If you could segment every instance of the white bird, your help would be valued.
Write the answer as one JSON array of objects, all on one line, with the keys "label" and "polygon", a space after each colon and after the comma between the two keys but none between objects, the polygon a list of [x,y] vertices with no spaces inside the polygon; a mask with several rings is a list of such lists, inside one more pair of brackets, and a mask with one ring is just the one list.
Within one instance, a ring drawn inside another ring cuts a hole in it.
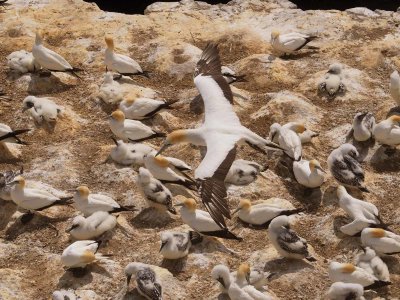
[{"label": "white bird", "polygon": [[75,191],[74,198],[73,196],[74,201],[74,205],[76,209],[83,213],[85,217],[89,216],[98,211],[103,211],[113,213],[124,211],[133,211],[136,209],[132,207],[125,207],[118,204],[115,200],[108,196],[99,194],[91,194],[89,188],[85,186],[79,186]]},{"label": "white bird", "polygon": [[54,291],[52,294],[52,300],[79,300],[82,298],[77,298],[74,291],[72,290],[67,290],[61,289],[63,290]]},{"label": "white bird", "polygon": [[214,266],[211,272],[211,276],[212,278],[220,283],[220,289],[221,293],[227,293],[233,279],[229,269],[227,266],[220,264],[215,266]]},{"label": "white bird", "polygon": [[163,109],[170,109],[172,103],[168,103],[167,101],[163,100],[157,100],[149,98],[139,97],[132,95],[127,95],[124,100],[119,103],[119,108],[125,115],[126,119],[140,120],[150,118]]},{"label": "white bird", "polygon": [[299,123],[291,122],[286,124],[279,129],[279,134],[278,138],[279,146],[284,149],[284,153],[294,160],[299,161],[302,156],[302,144],[300,139],[299,134],[304,132],[306,129],[304,125]]},{"label": "white bird", "polygon": [[353,145],[349,144],[343,144],[338,148],[332,151],[327,160],[329,169],[334,178],[341,184],[348,187],[354,187],[359,189],[365,192],[369,192],[367,188],[364,185],[364,181],[365,177],[364,172],[361,165],[357,160],[359,154],[357,150]]},{"label": "white bird", "polygon": [[0,124],[0,143],[15,143],[20,144],[27,145],[27,143],[21,140],[18,136],[19,135],[27,132],[31,130],[29,129],[22,129],[12,130],[8,125],[1,123]]},{"label": "white bird", "polygon": [[68,246],[63,252],[61,257],[61,261],[63,265],[71,269],[79,268],[83,268],[92,263],[96,262],[96,261],[100,262],[104,262],[108,261],[107,256],[97,252],[100,245],[100,242],[92,240],[84,240],[82,241],[77,241]]},{"label": "white bird", "polygon": [[262,166],[255,162],[241,159],[237,159],[239,160],[235,160],[230,168],[225,180],[225,182],[230,184],[237,185],[246,185],[251,183],[257,179],[257,175],[261,172],[266,170],[267,168]]},{"label": "white bird", "polygon": [[102,211],[98,211],[86,218],[82,216],[76,216],[72,222],[72,226],[65,231],[70,233],[72,237],[78,240],[84,240],[93,239],[99,236],[108,231],[112,230],[116,225],[117,221],[115,216],[111,215],[107,212]]},{"label": "white bird", "polygon": [[137,166],[144,166],[144,158],[146,155],[155,150],[150,146],[139,143],[126,143],[122,140],[117,140],[112,137],[113,140],[116,146],[111,150],[110,157],[112,160],[119,164],[128,166],[132,165]]},{"label": "white bird", "polygon": [[118,82],[113,80],[113,75],[111,72],[107,72],[104,77],[104,79],[103,83],[100,87],[97,96],[99,98],[106,103],[111,104],[116,103],[122,100],[123,99],[123,95],[121,86]]},{"label": "white bird", "polygon": [[23,112],[29,110],[30,114],[34,120],[36,125],[40,125],[44,123],[53,127],[56,122],[58,117],[62,112],[62,107],[58,105],[51,100],[45,97],[41,98],[33,96],[27,96],[23,101]]},{"label": "white bird", "polygon": [[306,259],[309,261],[316,261],[316,259],[311,256],[308,250],[308,246],[306,240],[298,236],[297,233],[290,228],[289,217],[284,215],[276,217],[272,220],[268,228],[268,235],[271,242],[275,248],[283,257],[299,259]]},{"label": "white bird", "polygon": [[400,106],[400,76],[398,72],[398,71],[395,70],[390,76],[390,83],[389,87],[390,89],[390,93],[392,97],[399,106]]},{"label": "white bird", "polygon": [[138,142],[158,137],[165,137],[165,133],[158,132],[152,129],[148,126],[139,121],[126,119],[124,113],[120,110],[115,110],[109,117],[109,122],[111,131],[119,138],[124,140],[128,140]]},{"label": "white bird", "polygon": [[232,91],[221,73],[221,65],[217,45],[213,44],[208,44],[196,66],[194,77],[194,82],[204,101],[205,109],[205,121],[199,128],[174,131],[168,135],[164,144],[157,154],[159,154],[169,146],[179,143],[188,143],[207,147],[207,153],[198,167],[195,171],[195,175],[199,188],[202,201],[213,218],[220,227],[226,228],[224,217],[230,218],[230,213],[226,198],[227,194],[224,181],[236,155],[237,144],[246,143],[264,152],[272,147],[276,150],[279,146],[266,140],[242,125],[232,107],[233,99]]},{"label": "white bird", "polygon": [[379,215],[379,212],[377,208],[374,204],[354,198],[347,192],[345,187],[339,186],[337,189],[337,195],[339,199],[339,206],[352,218],[352,222],[341,227],[340,230],[344,233],[353,236],[361,232],[364,228],[372,226],[377,227],[386,227],[387,225],[383,223]]},{"label": "white bird", "polygon": [[320,164],[317,160],[310,160],[310,161],[301,159],[303,160],[293,162],[293,169],[294,175],[298,183],[308,188],[316,188],[321,186],[324,182],[325,177],[323,173],[326,173],[322,168]]},{"label": "white bird", "polygon": [[188,198],[183,201],[175,206],[183,206],[180,210],[180,214],[183,222],[191,227],[195,231],[203,235],[209,236],[213,236],[222,238],[227,239],[233,239],[241,241],[243,239],[230,232],[227,227],[220,227],[212,218],[208,212],[202,210],[196,209],[197,205],[195,199]]},{"label": "white bird", "polygon": [[138,292],[148,300],[163,300],[162,291],[162,287],[160,283],[156,273],[149,265],[137,262],[133,262],[128,264],[125,269],[125,274],[127,278],[127,285],[128,287],[132,276],[135,278]]},{"label": "white bird", "polygon": [[366,289],[373,289],[382,287],[390,284],[390,282],[384,281],[379,280],[373,275],[369,273],[365,270],[361,268],[354,266],[353,264],[347,263],[331,262],[328,269],[329,277],[333,282],[337,282],[354,283],[362,285]]},{"label": "white bird", "polygon": [[270,278],[273,274],[270,272],[266,272],[260,269],[250,268],[250,265],[247,263],[241,263],[236,271],[230,273],[233,280],[238,286],[242,288],[248,285],[252,286],[256,289],[260,289],[264,288],[267,284]]},{"label": "white bird", "polygon": [[[269,136],[269,140],[275,143],[279,144],[279,130],[283,127],[278,123],[273,123],[270,127]],[[309,143],[311,142],[313,138],[319,136],[319,133],[313,131],[309,129],[307,129],[303,132],[298,134],[300,138],[302,144]],[[288,127],[290,125],[288,124],[292,124],[295,122],[290,122],[282,126]]]},{"label": "white bird", "polygon": [[238,213],[238,216],[240,220],[246,223],[259,226],[268,226],[273,219],[281,215],[290,215],[298,213],[302,211],[302,209],[287,209],[274,206],[264,203],[253,205],[251,204],[250,200],[242,199],[239,204],[237,208],[234,210],[232,214]]},{"label": "white bird", "polygon": [[327,73],[326,73],[324,78],[322,82],[318,85],[318,89],[322,92],[327,92],[330,97],[334,97],[335,95],[339,93],[343,93],[345,90],[345,86],[342,82],[342,66],[339,64],[335,63],[335,64],[330,65]]},{"label": "white bird", "polygon": [[231,84],[235,82],[246,82],[247,80],[245,78],[246,75],[236,75],[236,74],[233,70],[226,66],[221,66],[221,72],[224,78],[227,82],[229,84]]},{"label": "white bird", "polygon": [[143,71],[139,64],[136,61],[129,57],[124,55],[115,53],[114,50],[114,39],[110,36],[106,36],[105,41],[107,45],[107,49],[105,51],[105,63],[107,71],[111,71],[119,73],[121,75],[129,76],[136,75],[142,75],[148,77],[148,71]]},{"label": "white bird", "polygon": [[[285,54],[293,53],[301,49],[313,40],[317,38],[317,36],[303,34],[295,32],[290,33],[286,34],[280,34],[280,32],[276,30],[271,32],[271,44],[274,49]],[[317,47],[311,47],[315,49]]]},{"label": "white bird", "polygon": [[169,189],[164,186],[159,180],[152,176],[152,174],[146,168],[140,167],[138,177],[138,183],[149,205],[156,208],[164,211],[167,210],[172,214],[176,214],[176,211],[173,205],[172,199],[172,195]]},{"label": "white bird", "polygon": [[353,136],[356,141],[363,142],[368,140],[372,138],[373,136],[373,132],[375,124],[375,119],[372,113],[368,112],[364,112],[364,113],[359,112],[354,116],[352,131],[353,129]]},{"label": "white bird", "polygon": [[328,299],[331,300],[366,300],[363,296],[364,292],[363,286],[359,284],[355,283],[334,282],[330,287],[327,293]]},{"label": "white bird", "polygon": [[172,158],[159,155],[155,156],[155,152],[151,152],[145,156],[144,161],[145,166],[151,173],[155,178],[159,180],[163,183],[170,183],[182,185],[190,189],[195,190],[195,182],[186,174],[183,172],[191,170],[191,167],[186,164],[180,160]]},{"label": "white bird", "polygon": [[361,234],[361,241],[363,245],[371,248],[375,250],[379,254],[391,255],[400,253],[400,236],[392,232],[379,228],[364,228]]},{"label": "white bird", "polygon": [[365,270],[376,277],[376,278],[380,280],[390,282],[390,274],[387,265],[383,261],[376,253],[372,248],[368,247],[363,248],[363,252],[359,254],[356,258],[356,265],[361,268]]},{"label": "white bird", "polygon": [[16,171],[8,170],[10,171],[0,172],[0,199],[2,199],[8,201],[12,201],[11,194],[11,187],[10,183],[13,182],[14,178],[18,176],[23,174],[23,168],[19,169],[21,170]]},{"label": "white bird", "polygon": [[81,71],[80,69],[72,67],[62,56],[51,50],[47,48],[42,45],[43,40],[40,32],[36,32],[35,44],[32,49],[32,53],[35,60],[43,69],[50,71],[71,73],[73,75],[79,78],[75,71]]},{"label": "white bird", "polygon": [[393,148],[400,144],[400,125],[399,127],[400,119],[400,115],[392,115],[387,119],[375,125],[373,132],[376,141],[381,144],[385,145],[391,148]]},{"label": "white bird", "polygon": [[40,64],[36,63],[34,58],[31,52],[28,52],[24,50],[21,50],[13,52],[6,57],[7,61],[7,64],[10,69],[13,70],[17,71],[22,74],[30,72],[33,72],[40,69]]},{"label": "white bird", "polygon": [[200,239],[200,236],[198,236],[198,233],[192,231],[186,232],[177,232],[165,231],[160,234],[161,240],[160,254],[166,259],[174,260],[182,258],[187,256],[192,245],[192,239]]}]

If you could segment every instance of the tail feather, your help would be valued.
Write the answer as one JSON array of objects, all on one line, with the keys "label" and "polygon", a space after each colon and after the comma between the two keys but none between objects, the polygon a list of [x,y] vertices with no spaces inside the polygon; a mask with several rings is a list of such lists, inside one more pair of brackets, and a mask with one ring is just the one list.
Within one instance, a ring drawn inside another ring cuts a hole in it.
[{"label": "tail feather", "polygon": [[20,130],[15,130],[4,135],[0,137],[0,141],[9,138],[15,138],[19,144],[23,144],[27,145],[27,143],[23,141],[18,138],[18,135],[21,134],[25,133],[31,130],[32,129],[18,129]]},{"label": "tail feather", "polygon": [[378,280],[376,281],[372,284],[368,286],[364,287],[365,290],[376,289],[389,285],[391,285],[391,282],[387,281]]},{"label": "tail feather", "polygon": [[116,208],[109,213],[114,213],[126,211],[137,211],[138,209],[134,206],[123,206],[121,204],[119,208]]},{"label": "tail feather", "polygon": [[318,260],[314,258],[315,257],[309,256],[305,258],[307,259],[305,260],[312,262],[314,262]]},{"label": "tail feather", "polygon": [[166,133],[155,131],[153,132],[156,132],[152,135],[144,138],[134,140],[132,139],[128,139],[129,141],[134,142],[141,142],[152,139],[160,137],[166,137]]},{"label": "tail feather", "polygon": [[235,81],[233,82],[247,82],[246,75],[235,75]]},{"label": "tail feather", "polygon": [[189,231],[189,237],[192,244],[193,245],[194,245],[198,244],[202,242],[203,238],[198,232],[193,231]]},{"label": "tail feather", "polygon": [[297,209],[285,210],[280,213],[280,215],[285,215],[287,216],[299,213],[304,211],[304,209],[303,208],[299,208]]},{"label": "tail feather", "polygon": [[176,209],[172,206],[171,206],[167,208],[168,211],[173,214],[176,215],[177,213]]},{"label": "tail feather", "polygon": [[107,254],[95,253],[95,261],[102,263],[106,263],[110,261],[110,257],[114,256],[111,254]]}]

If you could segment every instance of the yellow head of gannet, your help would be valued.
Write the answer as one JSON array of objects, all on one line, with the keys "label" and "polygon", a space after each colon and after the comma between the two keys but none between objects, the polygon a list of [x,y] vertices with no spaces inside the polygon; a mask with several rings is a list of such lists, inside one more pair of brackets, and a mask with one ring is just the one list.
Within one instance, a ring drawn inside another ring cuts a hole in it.
[{"label": "yellow head of gannet", "polygon": [[155,163],[159,166],[163,168],[167,168],[169,165],[169,161],[164,157],[160,155],[156,156],[154,158]]},{"label": "yellow head of gannet", "polygon": [[125,120],[125,116],[123,112],[121,110],[117,110],[115,111],[111,114],[111,118],[119,122],[123,122]]},{"label": "yellow head of gannet", "polygon": [[14,178],[13,183],[14,184],[15,184],[19,187],[24,188],[25,186],[25,181],[24,177],[20,176],[18,176]]},{"label": "yellow head of gannet", "polygon": [[273,30],[271,33],[271,38],[274,39],[278,38],[280,34],[281,33],[277,30]]},{"label": "yellow head of gannet", "polygon": [[293,128],[295,132],[299,134],[303,133],[306,129],[304,125],[304,124],[299,123],[295,123],[294,127]]},{"label": "yellow head of gannet", "polygon": [[76,190],[76,191],[79,195],[79,196],[83,198],[87,198],[89,195],[90,191],[87,186],[79,186]]},{"label": "yellow head of gannet", "polygon": [[233,213],[234,214],[241,210],[250,211],[251,207],[251,203],[250,200],[245,199],[241,199],[237,208],[237,209],[234,210]]},{"label": "yellow head of gannet", "polygon": [[182,202],[174,206],[182,206],[186,208],[191,212],[194,212],[196,210],[197,206],[197,205],[196,201],[192,198],[187,198]]},{"label": "yellow head of gannet", "polygon": [[321,171],[325,173],[326,173],[322,168],[320,164],[317,160],[310,160],[309,165],[309,167],[312,173],[315,169],[316,169]]},{"label": "yellow head of gannet", "polygon": [[127,95],[125,99],[125,103],[126,103],[130,106],[135,102],[136,98],[136,96],[132,95]]},{"label": "yellow head of gannet", "polygon": [[355,271],[356,269],[354,265],[347,263],[345,264],[343,264],[341,270],[342,273],[351,273]]},{"label": "yellow head of gannet", "polygon": [[157,153],[156,156],[160,154],[169,147],[175,144],[181,143],[187,141],[187,137],[186,130],[176,130],[167,135],[167,136],[164,143],[160,149]]},{"label": "yellow head of gannet", "polygon": [[392,123],[400,123],[400,115],[393,115],[388,118]]},{"label": "yellow head of gannet", "polygon": [[381,228],[374,228],[370,230],[370,235],[375,238],[380,238],[385,237],[385,230]]},{"label": "yellow head of gannet", "polygon": [[240,277],[245,277],[246,280],[249,285],[250,283],[250,272],[251,274],[250,265],[247,263],[242,263],[238,268],[237,272],[237,276]]},{"label": "yellow head of gannet", "polygon": [[114,50],[114,41],[112,37],[113,36],[107,35],[106,34],[105,41],[107,45],[108,49],[113,50]]}]

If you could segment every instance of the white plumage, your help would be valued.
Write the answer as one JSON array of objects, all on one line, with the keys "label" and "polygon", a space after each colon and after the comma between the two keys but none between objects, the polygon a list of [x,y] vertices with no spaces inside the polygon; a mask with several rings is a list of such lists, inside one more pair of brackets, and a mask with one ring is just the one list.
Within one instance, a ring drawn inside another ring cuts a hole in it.
[{"label": "white plumage", "polygon": [[277,31],[273,31],[271,34],[271,44],[274,49],[285,54],[290,53],[296,52],[302,48],[311,41],[317,37],[309,35],[294,32],[285,34],[281,34]]},{"label": "white plumage", "polygon": [[390,146],[394,147],[400,144],[400,125],[399,127],[400,120],[400,116],[398,115],[393,115],[387,119],[375,125],[373,132],[373,134],[377,142],[381,144]]},{"label": "white plumage", "polygon": [[[279,144],[279,132],[281,128],[282,127],[279,123],[274,123],[270,126],[269,135],[269,140],[277,144]],[[302,144],[308,143],[312,141],[313,138],[318,136],[319,134],[309,129],[307,129],[303,132],[298,134],[300,138]],[[291,125],[289,124],[295,124],[294,122],[290,122],[282,126],[285,126],[283,127],[287,127]]]},{"label": "white plumage", "polygon": [[12,70],[14,70],[22,74],[30,72],[34,72],[36,70],[40,69],[40,66],[35,60],[32,53],[24,50],[21,50],[13,52],[6,57],[7,59],[7,63],[8,67]]},{"label": "white plumage", "polygon": [[225,182],[235,185],[245,185],[249,184],[257,179],[257,175],[261,172],[265,170],[266,168],[255,162],[241,159],[237,159],[239,160],[235,160],[230,168],[225,180]]},{"label": "white plumage", "polygon": [[319,85],[318,87],[321,92],[327,92],[330,97],[334,97],[337,93],[342,92],[345,90],[345,86],[342,82],[342,66],[336,63],[329,66],[329,69],[325,76],[323,80]]},{"label": "white plumage", "polygon": [[28,110],[37,125],[41,125],[43,122],[47,124],[55,124],[59,115],[62,113],[62,107],[58,105],[53,101],[45,97],[41,98],[33,96],[27,96],[23,101],[23,111]]},{"label": "white plumage", "polygon": [[329,300],[366,300],[363,296],[364,292],[363,286],[359,284],[355,283],[334,282],[329,289],[327,295]]},{"label": "white plumage", "polygon": [[373,136],[373,132],[375,124],[375,119],[372,113],[367,112],[363,113],[360,112],[355,115],[353,122],[353,136],[356,141],[360,141],[361,142],[366,141],[372,138]]},{"label": "white plumage", "polygon": [[152,117],[163,108],[168,108],[169,104],[163,100],[159,100],[148,98],[132,96],[128,96],[119,104],[119,109],[124,113],[126,118],[136,120],[140,120]]},{"label": "white plumage", "polygon": [[82,298],[77,298],[73,290],[67,290],[61,289],[63,290],[54,291],[52,295],[52,300],[79,300]]},{"label": "white plumage", "polygon": [[307,160],[302,160],[298,161],[293,161],[293,171],[297,182],[306,187],[311,188],[315,188],[320,187],[323,183],[325,178],[323,169],[321,167],[318,161],[314,160],[309,161]]},{"label": "white plumage", "polygon": [[121,86],[118,82],[113,80],[113,75],[111,72],[107,72],[104,77],[104,80],[102,84],[99,89],[98,95],[96,96],[106,103],[111,104],[116,103],[122,100],[123,99],[123,95]]},{"label": "white plumage", "polygon": [[395,70],[390,76],[390,83],[389,87],[390,89],[390,93],[392,97],[399,106],[400,106],[400,76],[397,70]]},{"label": "white plumage", "polygon": [[400,236],[392,232],[379,228],[364,228],[361,234],[361,241],[363,245],[371,248],[376,251],[379,255],[384,254],[388,255],[393,254],[400,253]]},{"label": "white plumage", "polygon": [[286,154],[291,158],[297,161],[301,159],[302,155],[302,145],[301,140],[298,134],[304,132],[306,128],[302,124],[296,123],[291,122],[291,123],[286,124],[279,129],[279,133],[278,140],[279,144]]},{"label": "white plumage", "polygon": [[376,277],[380,280],[385,281],[390,281],[390,274],[387,266],[372,248],[366,247],[363,252],[359,254],[356,258],[356,265],[361,268],[365,270]]},{"label": "white plumage", "polygon": [[110,156],[115,162],[119,164],[128,166],[132,165],[137,166],[144,166],[144,158],[146,155],[155,150],[150,146],[139,143],[126,143],[122,140],[118,140],[113,139],[116,145],[111,151]]},{"label": "white plumage", "polygon": [[116,225],[117,221],[115,216],[111,215],[107,212],[102,211],[98,211],[86,218],[82,216],[77,216],[73,219],[71,228],[67,230],[71,235],[74,238],[78,240],[84,240],[93,239],[99,236],[108,231],[112,230]]},{"label": "white plumage", "polygon": [[108,261],[101,253],[98,253],[99,242],[91,240],[84,240],[82,241],[77,241],[67,247],[62,253],[61,260],[64,265],[69,268],[82,268],[89,264],[97,261],[102,262]]},{"label": "white plumage", "polygon": [[168,231],[160,233],[161,243],[160,252],[162,256],[166,259],[176,260],[184,257],[188,255],[191,245],[192,245],[191,240],[191,232],[172,232]]}]

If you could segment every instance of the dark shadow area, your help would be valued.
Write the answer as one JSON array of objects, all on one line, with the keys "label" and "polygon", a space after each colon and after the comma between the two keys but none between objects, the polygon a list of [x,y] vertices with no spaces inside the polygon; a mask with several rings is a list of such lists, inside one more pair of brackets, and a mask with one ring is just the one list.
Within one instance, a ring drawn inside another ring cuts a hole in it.
[{"label": "dark shadow area", "polygon": [[298,272],[303,269],[308,268],[314,269],[314,266],[310,263],[303,260],[296,259],[282,258],[278,258],[280,259],[275,259],[267,262],[264,267],[264,271],[268,271],[276,274],[273,279],[277,279],[286,274],[289,274]]}]

